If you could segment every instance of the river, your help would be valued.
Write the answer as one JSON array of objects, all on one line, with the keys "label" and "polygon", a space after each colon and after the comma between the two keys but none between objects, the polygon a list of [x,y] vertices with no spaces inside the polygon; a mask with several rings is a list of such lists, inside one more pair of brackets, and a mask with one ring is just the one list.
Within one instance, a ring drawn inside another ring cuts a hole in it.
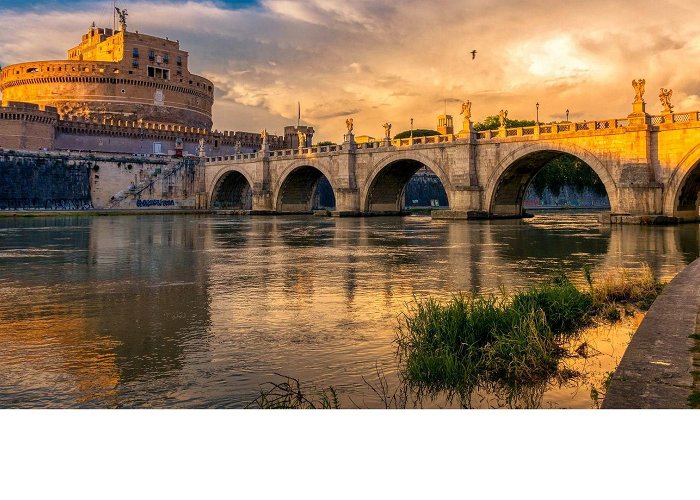
[{"label": "river", "polygon": [[[669,279],[699,255],[700,225],[661,226],[599,226],[595,214],[551,213],[524,220],[482,221],[434,221],[426,216],[355,218],[171,215],[0,218],[0,407],[172,408],[242,408],[255,399],[267,382],[281,380],[276,374],[295,377],[307,388],[334,387],[344,408],[385,406],[369,385],[377,386],[380,377],[392,392],[399,386],[394,340],[399,317],[414,300],[431,296],[446,300],[455,291],[497,292],[540,282],[562,270],[581,281],[583,265],[590,264],[598,275],[621,267],[638,268],[646,262],[663,279]],[[589,391],[617,364],[640,318],[628,318],[618,327],[601,326],[588,334],[591,345],[598,345],[599,354],[582,362],[592,375],[576,383],[553,381],[536,396],[534,406],[576,408],[595,407]],[[508,406],[498,394],[477,394],[471,405],[479,407]],[[459,406],[440,395],[411,403],[426,407]]]}]

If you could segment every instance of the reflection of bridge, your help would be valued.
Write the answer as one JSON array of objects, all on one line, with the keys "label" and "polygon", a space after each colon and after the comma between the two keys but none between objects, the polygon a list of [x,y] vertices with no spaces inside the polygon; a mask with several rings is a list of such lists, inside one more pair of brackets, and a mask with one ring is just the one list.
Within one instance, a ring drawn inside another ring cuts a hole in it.
[{"label": "reflection of bridge", "polygon": [[349,133],[342,145],[270,151],[266,148],[254,154],[206,158],[204,185],[209,206],[223,206],[236,209],[282,213],[311,211],[314,191],[323,176],[329,181],[335,195],[337,215],[401,212],[404,186],[420,167],[427,166],[439,177],[446,191],[452,216],[459,217],[491,215],[517,216],[522,214],[522,201],[528,184],[541,167],[560,154],[570,154],[585,162],[595,171],[605,186],[613,213],[637,215],[656,214],[694,218],[698,216],[700,181],[700,112],[670,113],[653,117],[642,112],[620,119],[575,123],[569,122],[481,132],[474,132],[471,123],[465,121],[465,129],[458,134],[374,142],[358,144]]}]

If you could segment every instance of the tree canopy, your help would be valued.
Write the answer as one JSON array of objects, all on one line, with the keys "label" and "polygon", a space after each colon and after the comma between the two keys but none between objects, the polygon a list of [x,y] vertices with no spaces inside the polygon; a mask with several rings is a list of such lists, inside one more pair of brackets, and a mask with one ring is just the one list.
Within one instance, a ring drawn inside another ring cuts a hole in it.
[{"label": "tree canopy", "polygon": [[[415,129],[412,133],[413,137],[420,137],[429,136],[440,135],[438,131],[433,130],[429,129]],[[403,139],[411,137],[411,131],[409,130],[405,131],[399,133],[394,136],[394,139]]]},{"label": "tree canopy", "polygon": [[[483,121],[474,124],[474,131],[494,130],[498,129],[500,126],[499,116],[495,115],[486,117]],[[537,123],[533,120],[522,120],[506,118],[506,128],[511,128],[528,126],[532,126]]]},{"label": "tree canopy", "polygon": [[607,194],[604,185],[596,173],[584,162],[573,156],[568,154],[564,154],[548,162],[535,176],[530,185],[538,196],[542,196],[543,193],[547,188],[553,195],[558,196],[562,186],[566,185],[571,186],[578,192],[582,192],[587,188],[596,194],[603,196]]}]

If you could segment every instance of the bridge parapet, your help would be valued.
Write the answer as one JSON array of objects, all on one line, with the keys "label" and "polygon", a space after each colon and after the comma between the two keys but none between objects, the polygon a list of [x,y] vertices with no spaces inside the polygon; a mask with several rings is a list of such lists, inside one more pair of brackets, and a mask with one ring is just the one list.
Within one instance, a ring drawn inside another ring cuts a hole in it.
[{"label": "bridge parapet", "polygon": [[[604,131],[618,129],[627,129],[630,125],[630,118],[612,119],[577,122],[569,122],[537,125],[504,129],[500,129],[480,131],[476,133],[477,141],[500,139],[514,137],[537,136],[555,136],[563,134],[569,136],[581,132],[587,132]],[[693,112],[675,113],[660,115],[648,115],[647,120],[648,125],[657,126],[700,121],[700,112],[692,111]]]}]

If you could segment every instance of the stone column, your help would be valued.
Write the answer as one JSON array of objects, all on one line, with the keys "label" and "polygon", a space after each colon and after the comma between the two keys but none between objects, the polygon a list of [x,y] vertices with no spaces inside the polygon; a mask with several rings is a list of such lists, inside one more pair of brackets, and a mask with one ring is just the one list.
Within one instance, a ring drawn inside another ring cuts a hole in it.
[{"label": "stone column", "polygon": [[336,206],[332,214],[334,216],[358,216],[361,212],[360,208],[359,191],[357,187],[356,174],[356,144],[354,140],[354,135],[350,132],[345,135],[341,151],[338,157],[338,174],[336,179],[334,179]]},{"label": "stone column", "polygon": [[645,112],[645,102],[642,100],[633,102],[633,111],[628,117],[628,125],[636,127],[650,125],[650,119],[649,115]]},{"label": "stone column", "polygon": [[482,189],[479,182],[476,166],[477,148],[477,141],[473,126],[469,120],[464,120],[464,129],[457,135],[461,139],[466,139],[456,145],[449,159],[449,167],[444,170],[449,171],[451,188],[447,192],[450,205],[449,210],[432,210],[432,217],[438,219],[462,219],[483,218],[487,215],[482,206]]},{"label": "stone column", "polygon": [[274,212],[276,208],[274,203],[271,183],[269,149],[265,151],[260,151],[259,156],[255,164],[254,168],[252,192],[252,207],[251,214],[269,214]]}]

